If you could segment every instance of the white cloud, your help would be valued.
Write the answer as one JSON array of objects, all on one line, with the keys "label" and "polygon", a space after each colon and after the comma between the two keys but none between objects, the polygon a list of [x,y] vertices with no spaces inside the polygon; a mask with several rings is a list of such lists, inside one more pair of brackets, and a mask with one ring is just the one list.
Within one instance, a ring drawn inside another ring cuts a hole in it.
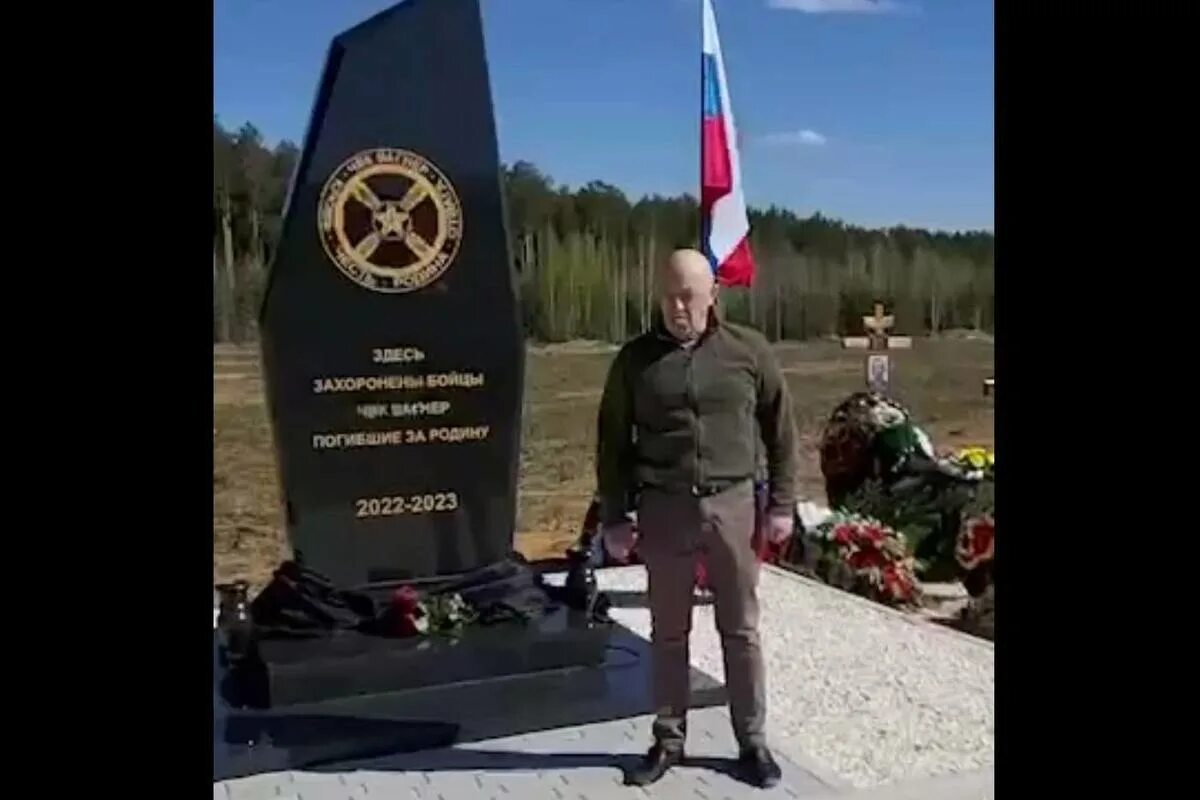
[{"label": "white cloud", "polygon": [[771,145],[796,146],[821,146],[827,144],[827,138],[818,132],[808,129],[767,134],[760,138],[763,143]]},{"label": "white cloud", "polygon": [[793,10],[811,14],[837,13],[883,14],[904,11],[906,6],[893,0],[768,0],[767,4],[770,9]]}]

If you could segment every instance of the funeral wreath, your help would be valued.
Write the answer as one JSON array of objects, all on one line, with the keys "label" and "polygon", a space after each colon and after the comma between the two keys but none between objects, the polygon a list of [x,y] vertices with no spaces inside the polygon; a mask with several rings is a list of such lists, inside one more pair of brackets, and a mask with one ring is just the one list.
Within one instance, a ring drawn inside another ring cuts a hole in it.
[{"label": "funeral wreath", "polygon": [[815,529],[812,535],[814,558],[811,566],[818,576],[830,583],[890,605],[913,605],[919,600],[919,590],[914,568],[916,563],[909,553],[904,535],[874,519],[842,512],[835,514]]},{"label": "funeral wreath", "polygon": [[944,454],[936,453],[929,436],[914,422],[909,410],[893,399],[873,392],[857,392],[838,405],[831,414],[820,443],[820,461],[832,514],[798,527],[802,534],[785,551],[783,560],[830,583],[893,605],[920,602],[920,581],[962,581],[975,605],[989,602],[993,581],[994,523],[993,497],[995,453],[979,446]]}]

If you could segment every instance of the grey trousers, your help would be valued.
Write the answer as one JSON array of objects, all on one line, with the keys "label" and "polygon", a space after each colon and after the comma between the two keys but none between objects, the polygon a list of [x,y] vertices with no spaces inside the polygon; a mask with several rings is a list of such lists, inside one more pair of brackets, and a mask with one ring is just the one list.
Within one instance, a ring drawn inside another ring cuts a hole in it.
[{"label": "grey trousers", "polygon": [[653,736],[665,749],[683,748],[689,699],[689,666],[688,643],[691,626],[696,555],[704,555],[709,585],[714,595],[717,628],[721,638],[732,725],[740,748],[765,745],[765,672],[758,631],[759,611],[756,593],[759,567],[753,548],[755,509],[752,481],[743,482],[709,498],[647,489],[641,495],[638,511],[638,552],[648,571],[652,630],[652,694],[656,711]]}]

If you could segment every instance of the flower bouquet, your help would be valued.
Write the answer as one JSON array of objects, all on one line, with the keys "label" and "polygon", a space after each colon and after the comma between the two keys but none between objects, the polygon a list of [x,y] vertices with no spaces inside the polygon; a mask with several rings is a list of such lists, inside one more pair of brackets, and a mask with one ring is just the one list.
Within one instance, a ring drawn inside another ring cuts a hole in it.
[{"label": "flower bouquet", "polygon": [[994,516],[989,512],[965,518],[956,543],[955,554],[960,569],[961,579],[969,597],[969,601],[962,615],[962,621],[968,629],[991,639],[994,633],[994,539],[995,531]]},{"label": "flower bouquet", "polygon": [[919,427],[913,424],[909,411],[894,400],[875,393],[859,392],[853,394],[834,409],[823,433],[820,449],[821,470],[825,480],[827,497],[833,507],[841,507],[849,496],[871,480],[890,482],[901,476],[915,463],[933,463],[935,458],[929,438]]},{"label": "flower bouquet", "polygon": [[816,572],[830,583],[890,605],[913,605],[919,601],[919,590],[915,575],[915,561],[909,554],[904,535],[872,518],[838,512],[814,530],[811,537],[817,547]]},{"label": "flower bouquet", "polygon": [[971,597],[980,597],[993,582],[994,540],[995,528],[994,517],[989,513],[964,519],[956,544],[955,555],[960,570],[962,582]]},{"label": "flower bouquet", "polygon": [[995,457],[994,452],[982,447],[968,447],[960,450],[941,461],[949,468],[958,471],[966,480],[985,480],[994,478]]},{"label": "flower bouquet", "polygon": [[393,593],[392,606],[395,634],[404,637],[434,634],[457,636],[464,627],[477,619],[477,612],[456,593],[423,597],[412,586],[402,586]]}]

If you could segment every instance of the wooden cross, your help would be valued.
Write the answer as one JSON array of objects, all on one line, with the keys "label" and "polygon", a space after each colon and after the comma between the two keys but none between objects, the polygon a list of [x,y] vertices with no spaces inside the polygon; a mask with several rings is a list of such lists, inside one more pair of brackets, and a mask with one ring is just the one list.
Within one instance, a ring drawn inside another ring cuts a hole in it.
[{"label": "wooden cross", "polygon": [[886,333],[894,324],[894,315],[884,315],[884,304],[880,302],[874,302],[874,311],[872,315],[861,317],[868,336],[843,337],[843,346],[848,349],[868,349],[872,350],[911,349],[912,345],[912,338],[907,336],[890,336]]},{"label": "wooden cross", "polygon": [[890,359],[886,352],[891,349],[908,349],[912,347],[912,337],[889,336],[888,331],[894,326],[895,316],[884,313],[884,304],[878,301],[874,303],[872,315],[862,317],[864,327],[868,335],[859,337],[847,337],[843,339],[843,346],[847,348],[866,349],[873,351],[868,357],[866,363],[866,383],[871,391],[886,395],[890,386]]},{"label": "wooden cross", "polygon": [[874,305],[874,312],[872,316],[863,316],[864,327],[869,333],[869,346],[871,350],[879,349],[884,350],[888,349],[888,339],[887,332],[894,324],[894,315],[884,315],[884,305],[877,301]]}]

